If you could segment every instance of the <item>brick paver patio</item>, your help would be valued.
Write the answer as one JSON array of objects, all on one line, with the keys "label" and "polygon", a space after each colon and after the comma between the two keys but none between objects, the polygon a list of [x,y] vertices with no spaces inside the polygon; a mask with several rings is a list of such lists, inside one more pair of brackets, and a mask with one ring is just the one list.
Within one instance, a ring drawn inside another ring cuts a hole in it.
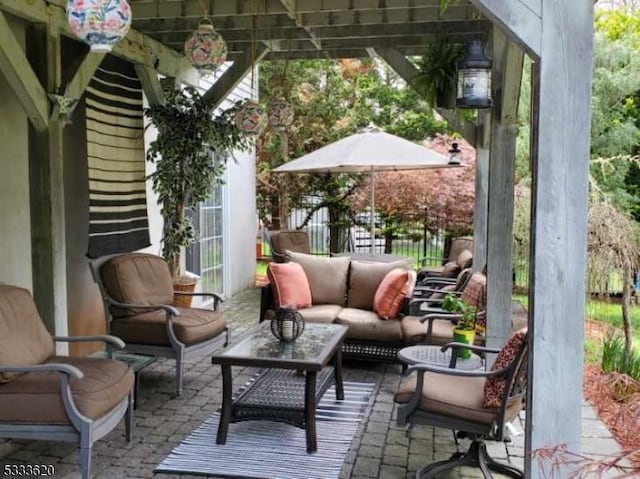
[{"label": "brick paver patio", "polygon": [[[131,478],[151,478],[155,467],[179,442],[219,408],[221,403],[221,375],[219,366],[212,366],[208,357],[196,362],[187,364],[184,391],[180,398],[173,398],[174,362],[160,359],[142,372],[135,422],[134,438],[130,444],[126,442],[122,425],[94,445],[92,466],[95,477],[108,479]],[[447,458],[457,449],[451,431],[416,425],[409,433],[395,425],[395,410],[393,395],[401,380],[401,369],[399,365],[346,363],[345,380],[379,382],[379,388],[370,416],[362,423],[347,455],[341,474],[341,479],[402,479],[415,476],[415,471],[427,463]],[[79,450],[75,444],[35,441],[0,441],[0,467],[7,463],[54,464],[57,478],[79,478],[78,466]],[[251,289],[237,295],[223,305],[234,335],[239,334],[257,322],[259,306],[259,289]],[[612,454],[620,449],[586,403],[583,408],[583,453]],[[494,457],[522,467],[524,453],[523,434],[514,437],[511,443],[488,443],[490,454]],[[234,385],[242,384],[252,376],[255,370],[234,368]],[[156,479],[191,478],[203,476],[156,474]],[[456,473],[456,477],[482,477],[474,469]],[[469,441],[461,440],[459,447],[465,451]]]}]

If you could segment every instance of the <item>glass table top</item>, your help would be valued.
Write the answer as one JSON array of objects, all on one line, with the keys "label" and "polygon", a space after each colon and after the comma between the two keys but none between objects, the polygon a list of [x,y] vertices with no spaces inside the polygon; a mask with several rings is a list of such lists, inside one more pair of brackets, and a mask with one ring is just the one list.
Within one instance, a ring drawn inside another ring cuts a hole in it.
[{"label": "glass table top", "polygon": [[272,334],[269,321],[265,321],[250,331],[247,336],[242,337],[228,347],[217,352],[215,356],[223,358],[245,358],[271,360],[313,361],[319,359],[326,350],[331,348],[344,337],[347,328],[341,325],[331,324],[306,323],[303,334],[292,342],[283,342],[279,340]]}]

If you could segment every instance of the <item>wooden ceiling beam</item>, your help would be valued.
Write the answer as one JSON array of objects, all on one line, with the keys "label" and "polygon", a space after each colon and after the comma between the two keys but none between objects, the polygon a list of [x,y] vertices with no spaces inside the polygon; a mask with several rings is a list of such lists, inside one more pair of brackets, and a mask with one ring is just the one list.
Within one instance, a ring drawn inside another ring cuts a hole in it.
[{"label": "wooden ceiling beam", "polygon": [[315,49],[321,50],[321,43],[316,34],[312,31],[310,27],[305,26],[305,25],[301,19],[301,14],[297,10],[298,4],[298,0],[280,0],[285,7],[288,15],[291,20],[301,29],[308,35],[309,41],[317,48]]}]

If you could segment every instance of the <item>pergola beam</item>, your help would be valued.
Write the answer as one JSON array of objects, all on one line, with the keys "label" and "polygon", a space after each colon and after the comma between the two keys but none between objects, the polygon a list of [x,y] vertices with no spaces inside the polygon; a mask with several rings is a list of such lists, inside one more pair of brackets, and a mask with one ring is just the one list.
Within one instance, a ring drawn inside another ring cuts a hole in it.
[{"label": "pergola beam", "polygon": [[322,49],[321,43],[317,36],[309,27],[305,26],[297,9],[298,4],[297,0],[279,0],[285,8],[290,19],[301,29],[307,34],[309,40],[318,50]]},{"label": "pergola beam", "polygon": [[80,99],[84,93],[99,66],[106,55],[105,53],[89,52],[84,59],[68,85],[66,89],[65,95],[75,99]]},{"label": "pergola beam", "polygon": [[142,85],[143,90],[149,104],[150,105],[159,105],[164,103],[165,99],[163,88],[158,77],[158,72],[151,68],[141,65],[134,65],[134,68],[139,79]]},{"label": "pergola beam", "polygon": [[[373,53],[381,58],[404,80],[411,86],[413,83],[413,79],[419,71],[416,68],[401,52],[394,48],[384,48],[380,49],[374,49]],[[438,113],[447,121],[452,128],[460,133],[471,145],[475,145],[476,137],[475,125],[468,123],[462,123],[455,113],[449,110],[438,109]],[[417,88],[418,93],[424,96],[424,92]]]},{"label": "pergola beam", "polygon": [[[180,77],[185,70],[192,68],[183,55],[153,39],[131,28],[125,39],[114,45],[113,54],[135,64],[142,64],[156,69],[165,76]],[[49,0],[48,5],[45,0],[0,0],[0,10],[4,10],[33,23],[48,23],[52,21],[59,25],[61,33],[72,38],[75,38],[70,29],[66,20],[64,0]]]},{"label": "pergola beam", "polygon": [[539,57],[541,50],[541,38],[542,28],[541,7],[535,8],[541,0],[512,0],[508,1],[500,0],[470,0],[481,12],[485,16],[501,27],[505,31],[511,33],[521,46],[535,57]]},{"label": "pergola beam", "polygon": [[231,91],[238,85],[256,63],[260,61],[267,52],[267,48],[262,44],[258,44],[253,52],[250,48],[241,57],[234,61],[232,66],[228,68],[216,82],[203,95],[204,100],[209,102],[213,109],[217,108]]},{"label": "pergola beam", "polygon": [[4,14],[0,10],[0,70],[19,101],[35,129],[41,131],[46,129],[48,124],[49,106],[47,94],[29,63]]}]

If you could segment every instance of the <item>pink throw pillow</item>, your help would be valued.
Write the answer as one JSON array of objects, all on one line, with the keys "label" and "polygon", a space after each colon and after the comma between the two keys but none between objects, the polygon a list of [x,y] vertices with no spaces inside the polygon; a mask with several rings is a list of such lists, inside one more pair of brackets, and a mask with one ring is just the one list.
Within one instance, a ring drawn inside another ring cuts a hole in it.
[{"label": "pink throw pillow", "polygon": [[409,273],[406,269],[396,268],[387,273],[379,285],[374,296],[373,309],[382,319],[391,319],[396,317],[402,308],[403,302],[411,286],[409,283]]},{"label": "pink throw pillow", "polygon": [[[527,328],[524,328],[512,334],[497,356],[491,370],[494,371],[502,369],[508,366],[516,357],[523,343],[526,339],[527,333]],[[487,377],[484,387],[484,392],[483,407],[488,408],[497,408],[501,406],[507,384],[506,378],[498,376]]]},{"label": "pink throw pillow", "polygon": [[298,309],[310,307],[312,303],[311,290],[307,277],[301,265],[293,262],[285,263],[275,263],[271,262],[267,269],[267,274],[273,289],[275,306],[278,308],[287,307]]}]

